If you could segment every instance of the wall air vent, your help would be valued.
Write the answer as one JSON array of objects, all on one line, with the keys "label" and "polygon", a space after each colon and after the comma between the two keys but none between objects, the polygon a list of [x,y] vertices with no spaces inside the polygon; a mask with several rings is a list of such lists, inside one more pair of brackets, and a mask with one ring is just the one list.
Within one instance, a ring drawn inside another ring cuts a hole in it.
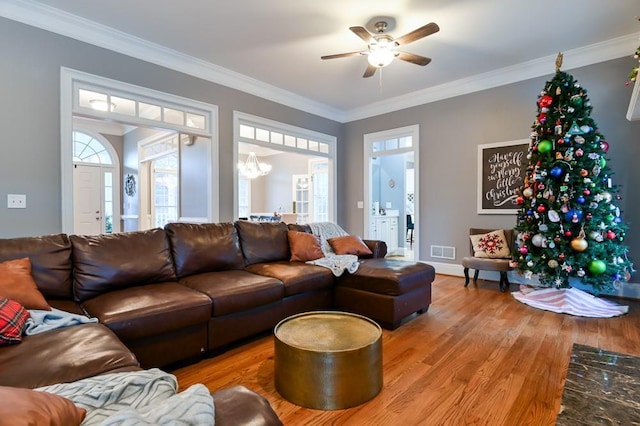
[{"label": "wall air vent", "polygon": [[449,259],[453,260],[456,258],[455,253],[455,247],[430,245],[431,251],[430,256],[433,258],[438,258]]}]

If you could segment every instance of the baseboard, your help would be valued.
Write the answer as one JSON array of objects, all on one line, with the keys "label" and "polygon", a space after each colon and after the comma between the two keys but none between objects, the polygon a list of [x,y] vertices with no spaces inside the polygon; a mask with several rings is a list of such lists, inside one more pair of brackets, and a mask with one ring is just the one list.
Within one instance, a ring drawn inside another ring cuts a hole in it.
[{"label": "baseboard", "polygon": [[[609,295],[619,297],[635,299],[640,299],[640,283],[622,283],[611,291],[603,292],[602,295]],[[464,270],[463,265],[450,263],[419,261],[423,263],[427,263],[435,268],[436,273],[446,275],[457,276],[464,277]],[[513,284],[539,285],[539,281],[535,275],[532,279],[528,279],[514,271],[509,271],[508,276],[509,281]],[[490,271],[480,271],[479,278],[499,282],[500,278],[499,272]],[[571,284],[574,287],[582,290],[589,291],[590,287],[583,285],[578,281],[572,281]]]}]

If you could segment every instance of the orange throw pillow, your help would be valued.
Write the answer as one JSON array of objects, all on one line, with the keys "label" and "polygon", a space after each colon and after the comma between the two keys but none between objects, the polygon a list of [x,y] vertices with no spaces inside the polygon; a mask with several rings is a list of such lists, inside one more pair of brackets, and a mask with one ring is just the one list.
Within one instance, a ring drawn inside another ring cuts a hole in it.
[{"label": "orange throw pillow", "polygon": [[343,255],[347,254],[356,255],[371,255],[372,252],[365,244],[360,237],[353,235],[347,235],[349,236],[344,236],[328,239],[328,243],[330,244],[334,251],[338,255]]},{"label": "orange throw pillow", "polygon": [[321,249],[320,238],[316,235],[304,232],[293,231],[289,230],[287,233],[290,247],[291,255],[290,261],[300,261],[304,262],[318,259],[324,257],[324,254]]},{"label": "orange throw pillow", "polygon": [[77,426],[83,421],[86,415],[86,410],[77,406],[70,400],[54,394],[28,389],[0,386],[0,424],[7,426],[20,426],[24,425],[45,426]]},{"label": "orange throw pillow", "polygon": [[31,273],[31,263],[28,257],[20,259],[12,260],[0,263],[0,298],[5,298],[15,300],[27,309],[51,310],[51,308],[40,291],[39,291]]}]

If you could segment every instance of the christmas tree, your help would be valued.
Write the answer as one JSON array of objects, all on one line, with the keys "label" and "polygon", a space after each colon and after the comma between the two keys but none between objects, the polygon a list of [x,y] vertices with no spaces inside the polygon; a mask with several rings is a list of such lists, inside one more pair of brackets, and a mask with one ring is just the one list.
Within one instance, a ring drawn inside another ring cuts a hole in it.
[{"label": "christmas tree", "polygon": [[605,157],[610,146],[590,116],[592,107],[585,89],[570,75],[560,70],[563,55],[559,54],[553,79],[547,82],[537,101],[537,117],[532,127],[527,158],[528,164],[523,186],[518,190],[517,242],[513,255],[513,266],[529,280],[536,273],[542,286],[559,288],[570,286],[569,277],[576,277],[584,284],[591,286],[596,295],[629,278],[634,269],[627,256],[628,248],[622,244],[628,227],[623,223],[617,201],[621,199],[617,186],[612,183],[612,172]]}]

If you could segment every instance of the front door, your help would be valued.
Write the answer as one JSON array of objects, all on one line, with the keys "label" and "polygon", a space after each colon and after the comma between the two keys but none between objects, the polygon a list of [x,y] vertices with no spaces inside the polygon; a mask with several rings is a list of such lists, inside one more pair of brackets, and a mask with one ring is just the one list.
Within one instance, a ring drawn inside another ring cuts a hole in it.
[{"label": "front door", "polygon": [[102,233],[102,217],[101,198],[102,190],[101,167],[82,165],[75,164],[73,169],[74,191],[74,233],[81,235],[96,235]]}]

